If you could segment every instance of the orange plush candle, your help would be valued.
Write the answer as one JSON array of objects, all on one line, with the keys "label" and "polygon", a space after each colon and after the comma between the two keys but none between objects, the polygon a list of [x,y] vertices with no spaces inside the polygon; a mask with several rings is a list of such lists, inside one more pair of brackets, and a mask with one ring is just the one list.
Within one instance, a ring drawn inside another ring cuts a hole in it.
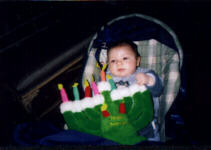
[{"label": "orange plush candle", "polygon": [[103,66],[101,72],[101,81],[106,81],[106,75],[105,70],[107,66],[107,64],[103,64]]}]

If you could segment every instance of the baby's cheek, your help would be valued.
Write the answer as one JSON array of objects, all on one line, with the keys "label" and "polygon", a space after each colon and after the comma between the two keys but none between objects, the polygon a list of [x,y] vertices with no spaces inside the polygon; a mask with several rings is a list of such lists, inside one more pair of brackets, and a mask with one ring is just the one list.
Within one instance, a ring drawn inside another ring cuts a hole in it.
[{"label": "baby's cheek", "polygon": [[112,68],[112,65],[109,64],[108,68],[111,72]]},{"label": "baby's cheek", "polygon": [[111,74],[115,74],[115,67],[114,66],[110,66],[109,69]]}]

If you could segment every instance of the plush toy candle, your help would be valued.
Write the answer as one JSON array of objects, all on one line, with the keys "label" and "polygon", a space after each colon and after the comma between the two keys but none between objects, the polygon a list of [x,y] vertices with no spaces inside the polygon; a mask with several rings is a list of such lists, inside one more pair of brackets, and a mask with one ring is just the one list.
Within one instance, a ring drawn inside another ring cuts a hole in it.
[{"label": "plush toy candle", "polygon": [[106,117],[110,116],[110,114],[107,110],[107,104],[103,104],[101,107],[102,114],[105,118]]},{"label": "plush toy candle", "polygon": [[91,85],[92,83],[92,88],[94,95],[96,95],[100,94],[97,86],[95,80],[94,82],[94,77],[92,75],[92,81]]},{"label": "plush toy candle", "polygon": [[86,79],[84,83],[85,87],[85,97],[91,97],[91,88],[87,80]]},{"label": "plush toy candle", "polygon": [[106,75],[105,70],[107,66],[107,64],[103,64],[103,66],[101,72],[101,81],[106,81]]},{"label": "plush toy candle", "polygon": [[63,102],[68,102],[69,100],[66,92],[62,84],[58,84],[58,89],[60,90],[60,94]]},{"label": "plush toy candle", "polygon": [[116,86],[111,76],[109,75],[107,75],[107,78],[111,87],[111,91],[112,90],[116,89]]},{"label": "plush toy candle", "polygon": [[78,83],[74,83],[73,87],[72,85],[73,89],[74,99],[77,100],[81,99],[80,98],[78,88]]}]

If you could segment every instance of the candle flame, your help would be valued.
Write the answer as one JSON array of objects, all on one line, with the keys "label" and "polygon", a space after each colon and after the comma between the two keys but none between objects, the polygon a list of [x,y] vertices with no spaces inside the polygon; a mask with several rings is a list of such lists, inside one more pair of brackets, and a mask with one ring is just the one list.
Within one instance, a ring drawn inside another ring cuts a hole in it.
[{"label": "candle flame", "polygon": [[89,86],[89,83],[87,79],[84,81],[84,83],[85,87]]},{"label": "candle flame", "polygon": [[104,71],[106,69],[107,65],[108,64],[103,64],[102,70]]},{"label": "candle flame", "polygon": [[79,83],[75,82],[72,87],[77,87],[79,85],[77,84]]},{"label": "candle flame", "polygon": [[62,84],[58,84],[58,88],[60,91],[63,87],[63,85]]},{"label": "candle flame", "polygon": [[93,74],[91,77],[91,81],[94,82],[95,80]]},{"label": "candle flame", "polygon": [[106,76],[108,79],[112,79],[112,76],[107,74]]},{"label": "candle flame", "polygon": [[100,67],[99,63],[96,63],[96,67],[99,68],[100,68]]},{"label": "candle flame", "polygon": [[108,108],[107,104],[103,104],[101,107],[101,111],[107,110],[107,106]]}]

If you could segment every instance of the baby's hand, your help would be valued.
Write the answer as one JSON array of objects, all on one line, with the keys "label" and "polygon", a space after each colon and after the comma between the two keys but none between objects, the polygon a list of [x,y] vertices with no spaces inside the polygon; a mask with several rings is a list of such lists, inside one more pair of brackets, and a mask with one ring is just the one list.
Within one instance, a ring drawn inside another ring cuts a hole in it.
[{"label": "baby's hand", "polygon": [[141,86],[142,85],[146,85],[150,86],[154,84],[154,82],[155,82],[153,77],[144,73],[138,73],[137,75],[136,73],[136,78],[137,84]]}]

